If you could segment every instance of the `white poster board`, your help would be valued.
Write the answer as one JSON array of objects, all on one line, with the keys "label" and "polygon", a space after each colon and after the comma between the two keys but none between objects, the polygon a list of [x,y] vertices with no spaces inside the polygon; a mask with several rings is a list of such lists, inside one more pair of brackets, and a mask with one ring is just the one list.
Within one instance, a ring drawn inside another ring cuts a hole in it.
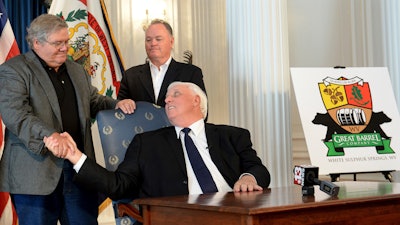
[{"label": "white poster board", "polygon": [[291,77],[301,121],[311,162],[315,166],[319,166],[319,174],[332,174],[400,170],[400,118],[387,68],[360,68],[354,67],[352,68],[291,68]]}]

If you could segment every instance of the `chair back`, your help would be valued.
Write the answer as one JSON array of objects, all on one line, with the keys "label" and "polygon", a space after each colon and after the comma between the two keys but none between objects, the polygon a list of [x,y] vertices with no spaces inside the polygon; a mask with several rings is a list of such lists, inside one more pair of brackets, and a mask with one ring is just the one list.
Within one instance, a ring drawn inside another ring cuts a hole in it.
[{"label": "chair back", "polygon": [[136,134],[154,130],[171,125],[166,115],[164,108],[152,103],[138,101],[136,104],[136,111],[132,114],[124,114],[120,109],[104,110],[100,111],[96,116],[99,132],[102,147],[104,155],[105,165],[108,170],[115,171],[124,158],[126,150],[133,138]]}]

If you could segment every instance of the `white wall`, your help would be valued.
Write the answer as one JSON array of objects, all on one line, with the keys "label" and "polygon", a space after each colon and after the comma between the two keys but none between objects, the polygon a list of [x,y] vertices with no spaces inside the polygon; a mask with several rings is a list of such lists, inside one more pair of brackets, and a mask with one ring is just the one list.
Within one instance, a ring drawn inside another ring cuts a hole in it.
[{"label": "white wall", "polygon": [[348,0],[325,0],[321,1],[315,0],[288,0],[289,41],[290,50],[290,67],[332,67],[338,65],[346,66],[351,65],[351,53],[350,10],[347,6]]},{"label": "white wall", "polygon": [[[289,38],[289,47],[290,67],[332,67],[338,65],[347,66],[352,65],[351,39],[350,24],[350,10],[347,4],[348,0],[326,0],[322,1],[316,0],[288,0],[288,16]],[[310,164],[310,160],[308,154],[297,106],[292,89],[291,93],[292,105],[292,130],[293,152],[294,164]]]}]

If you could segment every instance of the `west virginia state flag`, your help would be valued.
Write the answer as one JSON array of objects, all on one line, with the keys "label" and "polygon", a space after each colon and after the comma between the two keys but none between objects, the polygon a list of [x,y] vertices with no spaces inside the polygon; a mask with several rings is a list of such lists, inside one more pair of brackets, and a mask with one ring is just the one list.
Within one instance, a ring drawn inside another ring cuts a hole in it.
[{"label": "west virginia state flag", "polygon": [[75,61],[81,63],[92,77],[92,84],[98,88],[100,94],[106,95],[116,98],[120,85],[120,81],[124,70],[118,47],[115,43],[112,33],[105,5],[103,0],[53,0],[50,8],[49,13],[57,15],[63,18],[69,26],[70,40],[70,47],[68,55]]},{"label": "west virginia state flag", "polygon": [[[13,57],[20,54],[19,48],[18,48],[12,28],[10,23],[2,0],[0,0],[0,64]],[[9,225],[14,225],[18,224],[18,221],[16,213],[11,201],[9,193],[4,192],[0,192],[0,224]],[[0,160],[2,155],[4,147],[4,137],[5,127],[3,123],[0,114]]]}]

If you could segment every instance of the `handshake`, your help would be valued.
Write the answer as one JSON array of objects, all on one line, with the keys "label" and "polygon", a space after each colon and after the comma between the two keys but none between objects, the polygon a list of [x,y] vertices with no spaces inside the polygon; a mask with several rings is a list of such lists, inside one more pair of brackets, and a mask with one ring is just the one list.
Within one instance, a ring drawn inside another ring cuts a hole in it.
[{"label": "handshake", "polygon": [[51,151],[53,155],[59,158],[63,158],[67,159],[72,162],[70,163],[76,164],[82,155],[82,153],[77,147],[75,142],[71,136],[66,132],[62,133],[54,133],[50,136],[48,137],[44,137],[43,141],[44,141],[46,147]]}]

